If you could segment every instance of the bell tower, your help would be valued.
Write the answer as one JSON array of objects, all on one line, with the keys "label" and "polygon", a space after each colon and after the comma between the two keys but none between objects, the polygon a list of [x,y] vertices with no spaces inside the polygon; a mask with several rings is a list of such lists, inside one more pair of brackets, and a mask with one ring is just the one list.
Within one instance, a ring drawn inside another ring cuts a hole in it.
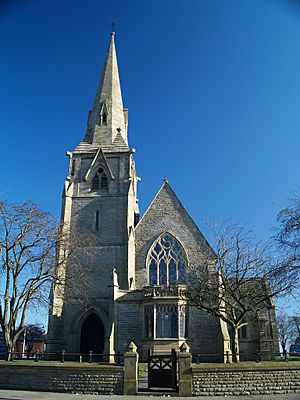
[{"label": "bell tower", "polygon": [[53,288],[49,325],[49,335],[47,351],[57,351],[62,350],[79,352],[81,339],[80,333],[89,314],[94,313],[104,327],[105,351],[113,352],[114,300],[114,286],[121,290],[130,290],[135,288],[135,269],[134,226],[139,214],[137,199],[137,179],[133,157],[133,151],[128,146],[127,130],[128,124],[128,110],[123,107],[115,44],[115,35],[112,31],[109,46],[103,70],[92,107],[89,112],[87,127],[84,138],[72,152],[66,152],[70,160],[68,175],[64,186],[62,206],[62,224],[66,227],[78,227],[86,232],[90,232],[98,239],[92,250],[96,255],[89,269],[89,300],[84,305],[75,299],[66,301],[64,294]]}]

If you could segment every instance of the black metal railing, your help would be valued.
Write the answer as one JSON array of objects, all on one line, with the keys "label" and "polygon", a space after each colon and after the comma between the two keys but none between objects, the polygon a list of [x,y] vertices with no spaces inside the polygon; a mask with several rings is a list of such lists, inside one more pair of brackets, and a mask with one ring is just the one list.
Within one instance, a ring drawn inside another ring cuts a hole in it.
[{"label": "black metal railing", "polygon": [[[70,362],[108,364],[124,365],[124,355],[119,352],[114,354],[101,353],[94,353],[91,351],[88,353],[73,353],[63,350],[60,352],[40,352],[38,351],[29,353],[15,352],[11,352],[11,359],[16,361],[29,360],[37,362],[42,361]],[[240,352],[239,357],[240,361],[254,361],[258,363],[263,361],[286,362],[300,361],[300,354],[293,352],[275,352],[258,351],[254,352]],[[236,355],[229,352],[224,353],[192,353],[192,362],[197,364],[202,363],[228,363],[235,362],[236,358]],[[0,353],[0,359],[5,359],[5,353]]]},{"label": "black metal railing", "polygon": [[[119,352],[114,354],[100,353],[94,353],[91,351],[88,353],[70,353],[63,350],[60,352],[40,352],[38,351],[30,353],[26,352],[25,353],[19,352],[10,352],[11,360],[31,360],[37,362],[42,361],[54,361],[63,363],[66,362],[92,363],[115,364],[122,365],[124,361],[124,356]],[[4,353],[0,355],[2,359],[5,357]]]},{"label": "black metal railing", "polygon": [[[258,363],[264,361],[282,362],[295,361],[300,361],[300,355],[299,353],[283,351],[284,352],[275,352],[259,351],[254,352],[240,352],[238,356],[240,361],[254,361]],[[197,364],[202,363],[230,363],[236,361],[237,355],[228,351],[229,352],[223,353],[198,353],[192,354],[192,362]]]}]

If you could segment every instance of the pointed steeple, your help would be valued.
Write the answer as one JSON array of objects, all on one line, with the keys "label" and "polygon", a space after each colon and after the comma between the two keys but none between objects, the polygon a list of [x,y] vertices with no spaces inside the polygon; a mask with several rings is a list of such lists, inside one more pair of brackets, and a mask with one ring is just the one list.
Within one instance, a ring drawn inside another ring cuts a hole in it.
[{"label": "pointed steeple", "polygon": [[116,147],[128,149],[127,128],[127,109],[123,109],[123,105],[116,53],[114,38],[115,33],[112,32],[108,51],[103,70],[92,109],[89,113],[87,132],[84,141],[85,143],[89,143],[94,146],[98,146],[112,150]]}]

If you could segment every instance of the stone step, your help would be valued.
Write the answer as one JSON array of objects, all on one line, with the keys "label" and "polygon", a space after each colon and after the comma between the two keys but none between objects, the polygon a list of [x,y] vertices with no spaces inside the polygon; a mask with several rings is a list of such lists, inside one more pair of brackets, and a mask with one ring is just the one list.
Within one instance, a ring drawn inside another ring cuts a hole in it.
[{"label": "stone step", "polygon": [[161,397],[170,397],[168,396],[174,397],[179,396],[178,392],[174,390],[175,391],[171,391],[168,389],[164,390],[161,388],[158,389],[160,390],[150,390],[150,389],[146,391],[145,390],[141,391],[138,391],[138,395],[142,396]]}]

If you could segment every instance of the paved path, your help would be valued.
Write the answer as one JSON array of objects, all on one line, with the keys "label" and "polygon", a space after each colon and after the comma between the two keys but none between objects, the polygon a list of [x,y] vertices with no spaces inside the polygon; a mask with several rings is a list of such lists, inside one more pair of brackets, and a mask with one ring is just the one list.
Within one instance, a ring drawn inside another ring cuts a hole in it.
[{"label": "paved path", "polygon": [[[36,392],[22,391],[4,390],[0,390],[0,400],[101,400],[143,400],[147,399],[164,400],[184,400],[193,399],[193,398],[164,396],[155,396],[152,394],[145,396],[129,396],[113,395],[109,396],[91,395],[67,394],[48,392]],[[226,397],[226,400],[300,400],[300,393],[296,394],[272,395],[244,396],[220,396],[198,397],[197,400],[220,400],[225,397]]]}]

